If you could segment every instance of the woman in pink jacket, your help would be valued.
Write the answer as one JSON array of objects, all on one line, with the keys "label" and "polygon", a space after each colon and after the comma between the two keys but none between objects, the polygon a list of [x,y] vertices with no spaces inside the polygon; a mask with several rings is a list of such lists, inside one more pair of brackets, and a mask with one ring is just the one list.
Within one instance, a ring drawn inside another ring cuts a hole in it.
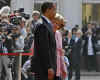
[{"label": "woman in pink jacket", "polygon": [[65,22],[63,17],[59,14],[56,14],[55,19],[52,20],[54,27],[53,29],[55,33],[56,44],[57,50],[57,69],[56,76],[56,80],[61,80],[65,78],[67,76],[67,72],[66,67],[64,61],[64,57],[62,51],[62,35],[60,31],[60,29],[64,27],[65,26]]}]

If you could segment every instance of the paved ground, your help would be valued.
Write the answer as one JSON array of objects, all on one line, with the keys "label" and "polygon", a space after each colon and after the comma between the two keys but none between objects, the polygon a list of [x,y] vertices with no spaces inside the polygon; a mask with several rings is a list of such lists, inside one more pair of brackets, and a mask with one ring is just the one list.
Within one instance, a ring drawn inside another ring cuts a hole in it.
[{"label": "paved ground", "polygon": [[81,76],[100,76],[100,72],[94,72],[96,71],[93,72],[81,71]]},{"label": "paved ground", "polygon": [[82,75],[81,80],[100,80],[100,76],[83,76]]},{"label": "paved ground", "polygon": [[[81,79],[79,80],[100,80],[100,76],[81,76]],[[76,80],[74,78],[74,76],[72,80]]]},{"label": "paved ground", "polygon": [[[81,80],[100,80],[100,72],[81,72]],[[71,80],[74,80],[74,76],[73,79]]]}]

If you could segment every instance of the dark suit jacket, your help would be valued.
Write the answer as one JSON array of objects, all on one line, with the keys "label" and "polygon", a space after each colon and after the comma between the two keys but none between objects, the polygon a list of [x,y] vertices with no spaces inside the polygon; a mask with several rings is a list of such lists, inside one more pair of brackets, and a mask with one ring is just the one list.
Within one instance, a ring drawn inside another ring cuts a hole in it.
[{"label": "dark suit jacket", "polygon": [[82,43],[82,39],[79,39],[76,43],[74,40],[74,43],[72,47],[72,62],[73,66],[81,64],[80,63],[80,59],[81,53]]},{"label": "dark suit jacket", "polygon": [[[83,56],[87,56],[88,54],[88,37],[86,35],[84,39],[85,41],[85,43],[83,47]],[[92,43],[93,47],[94,55],[96,55],[96,51],[95,46],[97,39],[96,41],[96,37],[92,36]]]},{"label": "dark suit jacket", "polygon": [[35,37],[34,44],[34,55],[32,59],[32,64],[31,68],[32,66],[32,71],[40,74],[40,76],[41,80],[48,80],[48,70],[49,68],[53,68],[56,73],[56,43],[54,33],[52,29],[52,26],[48,23],[44,17],[42,17],[43,23],[37,26],[36,33],[35,31],[35,35],[34,39]]},{"label": "dark suit jacket", "polygon": [[[71,53],[69,55],[68,52],[70,52],[68,51],[70,49],[72,50],[72,47],[74,43],[74,40],[73,39],[70,40],[70,43],[68,43],[68,37],[65,38],[65,39],[63,39],[63,49],[65,49],[66,53],[65,55],[70,56]],[[68,55],[67,54],[68,54]]]}]

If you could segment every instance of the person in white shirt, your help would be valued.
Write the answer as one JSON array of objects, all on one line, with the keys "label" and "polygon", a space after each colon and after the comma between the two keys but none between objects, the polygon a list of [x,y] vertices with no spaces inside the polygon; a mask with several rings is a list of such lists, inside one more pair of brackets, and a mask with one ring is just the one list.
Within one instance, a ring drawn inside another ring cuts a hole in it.
[{"label": "person in white shirt", "polygon": [[88,71],[96,70],[96,55],[95,46],[94,46],[96,42],[96,39],[93,35],[92,31],[90,30],[88,30],[87,35],[87,51],[86,49],[87,53],[88,56],[87,59],[88,64],[87,62],[88,67]]},{"label": "person in white shirt", "polygon": [[22,18],[22,19],[19,26],[20,26],[20,32],[24,39],[26,38],[27,34],[26,28],[25,24],[26,22],[24,18]]},{"label": "person in white shirt", "polygon": [[22,68],[22,73],[27,80],[29,78],[28,73],[29,70],[31,66],[31,55],[29,58],[24,64]]},{"label": "person in white shirt", "polygon": [[85,61],[87,66],[88,71],[96,70],[96,64],[97,66],[96,61],[96,52],[95,45],[97,41],[95,36],[93,34],[92,30],[88,30],[87,33],[87,35],[85,37],[85,41],[83,51],[83,56],[85,56],[85,60],[87,61]]}]

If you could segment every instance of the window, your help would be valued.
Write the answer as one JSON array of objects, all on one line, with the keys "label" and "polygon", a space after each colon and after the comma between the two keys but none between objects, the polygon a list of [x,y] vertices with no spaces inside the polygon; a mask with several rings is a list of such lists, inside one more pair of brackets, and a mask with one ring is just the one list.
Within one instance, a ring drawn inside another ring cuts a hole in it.
[{"label": "window", "polygon": [[35,3],[34,6],[34,10],[36,10],[40,11],[42,3]]},{"label": "window", "polygon": [[91,21],[95,22],[100,23],[100,4],[83,4],[83,20],[87,22],[91,22]]}]

